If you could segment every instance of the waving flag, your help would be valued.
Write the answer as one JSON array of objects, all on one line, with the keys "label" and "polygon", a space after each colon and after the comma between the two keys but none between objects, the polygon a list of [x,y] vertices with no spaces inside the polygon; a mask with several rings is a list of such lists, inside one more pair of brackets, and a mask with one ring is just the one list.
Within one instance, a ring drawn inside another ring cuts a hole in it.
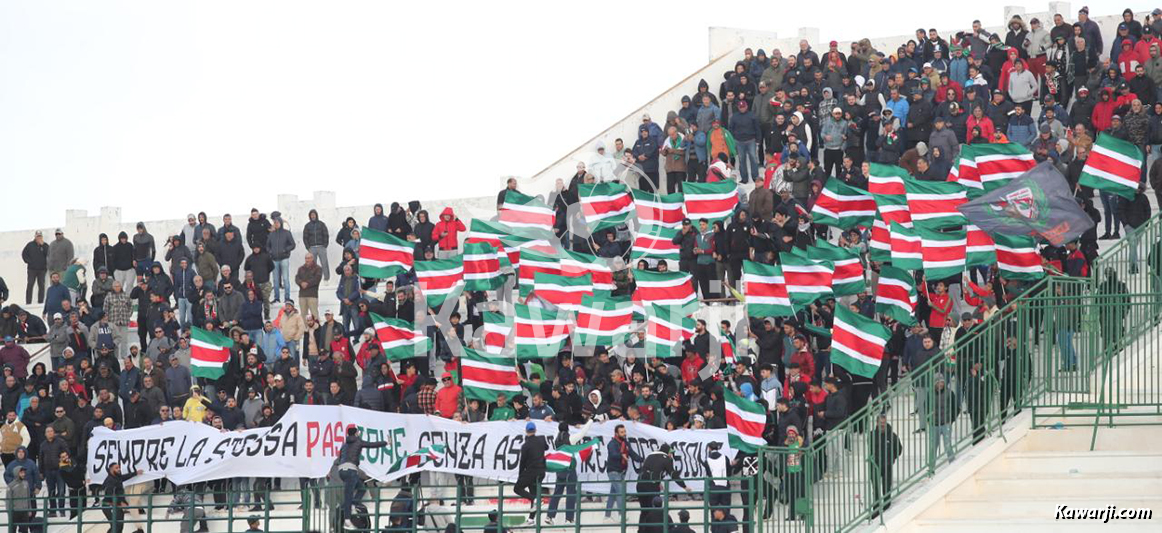
[{"label": "waving flag", "polygon": [[905,184],[905,180],[910,178],[907,171],[901,167],[893,165],[888,165],[873,163],[869,163],[870,168],[868,178],[868,192],[877,195],[902,196],[906,194]]},{"label": "waving flag", "polygon": [[860,294],[864,292],[866,288],[863,266],[857,253],[832,244],[824,240],[818,240],[815,244],[807,248],[807,257],[816,260],[822,259],[831,262],[834,266],[834,270],[831,289],[835,297]]},{"label": "waving flag", "polygon": [[588,461],[594,451],[601,442],[597,439],[592,439],[575,445],[563,445],[554,450],[549,450],[545,455],[546,470],[550,472],[565,472],[575,467],[573,466]]},{"label": "waving flag", "polygon": [[419,261],[414,266],[419,286],[426,299],[427,307],[440,307],[448,296],[453,294],[463,283],[463,257],[458,255],[452,258],[441,260]]},{"label": "waving flag", "polygon": [[566,315],[556,313],[547,309],[520,304],[515,304],[515,316],[514,321],[516,354],[519,359],[537,359],[557,356],[563,347],[571,332],[571,322]]},{"label": "waving flag", "polygon": [[642,258],[650,258],[675,261],[680,259],[680,246],[671,242],[680,230],[663,226],[646,225],[640,227],[635,237],[631,254],[631,260],[636,260]]},{"label": "waving flag", "polygon": [[907,193],[907,202],[913,223],[932,229],[941,229],[966,225],[968,221],[957,208],[968,201],[964,187],[958,183],[909,180],[906,183]]},{"label": "waving flag", "polygon": [[940,232],[921,227],[917,229],[922,241],[923,266],[926,275],[934,281],[960,275],[964,271],[966,264],[966,254],[967,238],[965,230]]},{"label": "waving flag", "polygon": [[500,255],[495,247],[485,242],[465,244],[463,258],[463,276],[465,283],[465,290],[472,291],[481,291],[494,290],[502,286],[504,282],[504,277],[501,273],[501,266]]},{"label": "waving flag", "polygon": [[887,224],[894,222],[909,228],[913,227],[913,219],[912,214],[909,208],[906,196],[902,195],[872,195],[876,202],[880,217]]},{"label": "waving flag", "polygon": [[637,216],[642,226],[654,226],[675,229],[681,227],[681,221],[685,218],[684,205],[684,198],[682,193],[677,193],[661,196],[637,189],[632,189],[632,194],[635,203]]},{"label": "waving flag", "polygon": [[[697,301],[690,274],[678,271],[659,272],[636,269],[632,271],[636,281],[636,293],[640,295],[640,299],[647,308],[650,304],[683,306],[697,308]],[[692,310],[685,314],[692,314]]]},{"label": "waving flag", "polygon": [[512,228],[530,230],[539,234],[552,235],[555,222],[555,211],[539,198],[529,196],[514,190],[508,190],[505,195],[505,199],[500,208],[498,219]]},{"label": "waving flag", "polygon": [[829,179],[822,190],[811,211],[813,222],[847,229],[858,226],[869,226],[876,215],[877,207],[875,199],[866,191],[848,185],[837,179]]},{"label": "waving flag", "polygon": [[851,310],[845,306],[837,306],[835,310],[831,349],[833,364],[838,365],[853,374],[872,379],[882,363],[884,348],[891,337],[891,332],[876,320],[867,318]]},{"label": "waving flag", "polygon": [[389,234],[369,228],[364,228],[359,243],[359,275],[367,278],[382,279],[393,278],[397,275],[411,269],[414,262],[414,244]]},{"label": "waving flag", "polygon": [[1030,236],[1011,236],[998,234],[994,236],[996,261],[1001,275],[1006,279],[1029,280],[1039,279],[1045,275],[1042,265],[1041,258],[1037,250],[1035,238]]},{"label": "waving flag", "polygon": [[482,315],[484,320],[483,327],[483,343],[484,351],[490,354],[500,354],[506,346],[508,337],[512,330],[513,324],[512,317],[506,314],[493,312],[486,312]]},{"label": "waving flag", "polygon": [[729,218],[733,213],[739,201],[736,183],[732,179],[711,183],[684,182],[683,187],[685,198],[685,208],[687,217],[694,221],[705,218],[711,223]]},{"label": "waving flag", "polygon": [[831,295],[834,267],[833,263],[826,261],[815,261],[790,253],[780,253],[780,260],[789,295],[792,303],[797,306],[804,306],[811,303],[820,298]]},{"label": "waving flag", "polygon": [[422,448],[412,453],[399,458],[386,472],[387,478],[380,481],[388,481],[420,471],[425,470],[426,466],[442,461],[445,456],[445,446],[440,444],[435,444],[428,447]]},{"label": "waving flag", "polygon": [[965,227],[966,231],[966,266],[988,266],[996,262],[997,258],[994,240],[985,232],[976,226],[970,224]]},{"label": "waving flag", "polygon": [[1136,195],[1140,182],[1143,163],[1143,154],[1133,143],[1114,137],[1106,133],[1101,133],[1095,142],[1080,176],[1079,184],[1122,196],[1131,201]]},{"label": "waving flag", "polygon": [[618,298],[602,295],[589,295],[583,298],[582,303],[576,314],[576,343],[582,346],[611,346],[623,344],[633,329],[633,313],[632,302],[627,298]]},{"label": "waving flag", "polygon": [[630,214],[635,212],[635,204],[627,186],[621,183],[611,182],[596,184],[579,184],[578,189],[579,199],[586,223],[591,232],[595,232],[616,227],[626,222]]},{"label": "waving flag", "polygon": [[469,230],[466,236],[465,244],[487,243],[497,251],[501,269],[513,267],[510,254],[516,255],[516,247],[507,245],[501,239],[512,236],[512,229],[500,222],[491,222],[478,219],[472,219],[469,226]]},{"label": "waving flag", "polygon": [[592,276],[588,274],[577,277],[543,273],[536,273],[534,277],[533,294],[551,304],[568,311],[576,311],[580,306],[584,296],[593,294]]},{"label": "waving flag", "polygon": [[919,270],[923,269],[922,242],[915,228],[907,228],[892,221],[890,230],[891,244],[891,265],[906,270]]},{"label": "waving flag", "polygon": [[674,356],[674,349],[684,340],[691,338],[694,332],[695,321],[692,317],[684,316],[685,309],[676,306],[653,305],[647,308],[646,319],[646,351],[649,356],[666,358]]},{"label": "waving flag", "polygon": [[1077,238],[1094,225],[1093,221],[1077,203],[1071,187],[1066,179],[1051,161],[1046,161],[997,189],[990,191],[959,207],[971,224],[975,225],[991,235],[1036,235],[1057,246]]},{"label": "waving flag", "polygon": [[763,434],[765,430],[766,420],[766,410],[761,404],[742,397],[727,388],[723,390],[725,405],[725,421],[729,430],[728,435],[730,447],[738,451],[749,453],[753,453],[766,444]]},{"label": "waving flag", "polygon": [[524,249],[519,252],[519,258],[518,279],[521,298],[527,297],[534,287],[535,275],[539,273],[561,275],[560,258]]},{"label": "waving flag", "polygon": [[566,250],[562,250],[563,254],[559,260],[562,275],[576,277],[588,274],[592,277],[593,291],[612,291],[616,288],[613,282],[612,269],[603,258],[588,254]]},{"label": "waving flag", "polygon": [[215,332],[208,331],[197,327],[192,327],[190,341],[190,364],[192,376],[210,379],[217,379],[225,374],[225,366],[230,357],[229,349],[233,347],[233,341],[229,338]]},{"label": "waving flag", "polygon": [[394,361],[415,357],[426,356],[431,346],[431,341],[424,333],[415,329],[412,322],[394,318],[387,318],[371,312],[371,317],[376,336],[382,347],[385,355],[389,360]]},{"label": "waving flag", "polygon": [[870,238],[868,244],[868,258],[872,261],[882,262],[891,261],[891,236],[889,224],[881,218],[877,218],[873,222]]},{"label": "waving flag", "polygon": [[767,265],[747,260],[743,260],[743,287],[747,312],[750,317],[763,318],[777,316],[790,316],[794,315],[782,268],[778,265]]},{"label": "waving flag", "polygon": [[[1035,166],[1036,162],[1032,153],[1024,147],[1015,143],[988,143],[971,145],[975,164],[975,169],[980,181],[980,188],[987,192],[1002,186]],[[962,183],[967,187],[972,186],[967,183]]]},{"label": "waving flag", "polygon": [[912,274],[898,267],[887,265],[882,265],[877,287],[876,302],[876,311],[888,316],[901,323],[910,326],[916,323],[915,310],[918,303],[917,291],[914,284],[914,278]]},{"label": "waving flag", "polygon": [[510,398],[521,393],[522,389],[517,371],[515,358],[510,357],[494,356],[479,352],[470,348],[464,348],[461,360],[461,384],[463,388],[464,397],[469,400],[476,399],[488,403],[495,402],[498,394],[504,394]]}]

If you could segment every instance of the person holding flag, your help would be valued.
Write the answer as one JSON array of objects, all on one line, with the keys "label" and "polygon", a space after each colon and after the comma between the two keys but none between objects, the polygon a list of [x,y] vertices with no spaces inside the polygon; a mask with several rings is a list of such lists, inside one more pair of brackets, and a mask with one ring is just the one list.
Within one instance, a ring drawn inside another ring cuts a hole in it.
[{"label": "person holding flag", "polygon": [[[557,479],[555,488],[549,504],[549,512],[548,517],[550,524],[555,521],[558,505],[563,492],[566,496],[565,522],[569,524],[574,524],[575,513],[579,513],[577,494],[578,475],[577,470],[579,460],[583,460],[581,451],[569,449],[578,445],[588,432],[593,422],[591,418],[574,434],[570,434],[569,424],[563,421],[559,423],[559,430],[553,442],[557,452],[565,452],[570,455],[570,461],[568,465],[556,469],[548,457],[546,463],[547,467],[556,471]],[[592,440],[584,450],[589,453],[583,454],[586,458],[598,441]]]}]

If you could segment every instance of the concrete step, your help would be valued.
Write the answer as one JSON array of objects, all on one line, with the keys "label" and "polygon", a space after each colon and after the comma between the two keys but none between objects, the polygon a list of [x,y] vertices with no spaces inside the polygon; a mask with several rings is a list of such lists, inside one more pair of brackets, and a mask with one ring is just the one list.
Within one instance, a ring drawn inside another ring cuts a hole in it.
[{"label": "concrete step", "polygon": [[1055,521],[1050,519],[933,519],[925,518],[914,521],[902,531],[909,533],[978,533],[984,531],[994,531],[999,532],[1018,531],[1022,533],[1092,533],[1098,525],[1103,532],[1129,533],[1156,530],[1157,522],[1146,521],[1097,523],[1088,520],[1067,522],[1063,521]]},{"label": "concrete step", "polygon": [[1147,495],[1123,493],[1114,497],[1096,493],[1093,497],[1073,495],[1066,497],[1037,494],[1012,495],[1002,498],[995,496],[985,496],[963,497],[951,496],[939,507],[930,511],[926,518],[957,518],[965,520],[972,520],[979,517],[1020,519],[1025,518],[1054,519],[1058,506],[1064,505],[1074,508],[1090,508],[1114,505],[1120,508],[1140,508],[1159,509],[1162,505],[1162,494]]},{"label": "concrete step", "polygon": [[[1030,431],[1022,441],[1010,449],[1015,452],[1036,451],[1080,451],[1089,452],[1093,435],[1091,429],[1073,428],[1069,430],[1041,429]],[[1142,438],[1136,439],[1126,439],[1124,435],[1116,431],[1108,431],[1109,428],[1102,427],[1098,429],[1095,451],[1122,451],[1143,450],[1143,442],[1162,442],[1162,424],[1157,427],[1141,427],[1136,430]],[[1162,416],[1157,421],[1162,423]],[[1142,418],[1144,423],[1149,418]],[[1135,422],[1140,419],[1135,417]]]},{"label": "concrete step", "polygon": [[1003,498],[1018,497],[1030,494],[1034,494],[1046,497],[1067,497],[1078,494],[1092,494],[1096,500],[1099,496],[1115,494],[1162,494],[1162,478],[1153,472],[1133,473],[1120,474],[1116,476],[1092,474],[1072,476],[1065,476],[1045,474],[1033,475],[1019,471],[1018,473],[1006,473],[982,474],[967,482],[953,492],[952,496],[975,495]]},{"label": "concrete step", "polygon": [[995,461],[985,468],[983,472],[1017,472],[1029,474],[1052,474],[1065,475],[1088,474],[1101,474],[1114,475],[1122,473],[1150,472],[1162,477],[1162,453],[1146,453],[1130,451],[1096,451],[1092,452],[1011,452],[1006,454],[1001,461]]}]

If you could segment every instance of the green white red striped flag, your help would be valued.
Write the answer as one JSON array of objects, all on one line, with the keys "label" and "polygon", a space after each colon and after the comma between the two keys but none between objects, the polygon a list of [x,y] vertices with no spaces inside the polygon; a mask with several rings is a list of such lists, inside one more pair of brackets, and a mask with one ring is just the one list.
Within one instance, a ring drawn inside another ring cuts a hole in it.
[{"label": "green white red striped flag", "polygon": [[869,226],[876,215],[877,207],[875,199],[866,191],[848,185],[837,179],[829,179],[821,192],[811,210],[812,221],[816,223],[834,226],[844,229],[860,226]]},{"label": "green white red striped flag", "polygon": [[921,270],[923,267],[922,242],[915,228],[907,228],[893,221],[890,226],[891,248],[891,265],[906,270]]},{"label": "green white red striped flag", "polygon": [[623,344],[633,330],[633,310],[632,303],[628,297],[617,298],[608,296],[605,292],[584,297],[581,305],[576,314],[576,343],[582,346],[611,346]]},{"label": "green white red striped flag", "polygon": [[612,269],[604,258],[600,258],[594,255],[566,250],[562,250],[562,254],[559,261],[562,275],[574,277],[582,276],[587,274],[591,276],[594,291],[612,291],[616,288],[613,282]]},{"label": "green white red striped flag", "polygon": [[766,420],[766,411],[762,405],[754,401],[742,397],[726,387],[723,392],[725,404],[725,421],[729,430],[729,446],[735,450],[747,453],[753,453],[766,444],[763,434],[765,430]]},{"label": "green white red striped flag", "polygon": [[975,155],[975,147],[980,144],[962,144],[960,147],[960,152],[957,159],[951,166],[946,181],[959,183],[964,186],[968,190],[980,189],[981,187],[979,175],[976,170]]},{"label": "green white red striped flag", "polygon": [[440,307],[448,297],[454,295],[463,285],[463,261],[462,256],[458,255],[449,259],[422,261],[416,262],[414,266],[419,286],[425,298],[427,307]]},{"label": "green white red striped flag", "polygon": [[979,266],[989,266],[996,262],[997,258],[995,242],[988,234],[975,225],[970,224],[965,226],[966,234],[966,267]]},{"label": "green white red striped flag", "polygon": [[878,211],[880,216],[884,222],[889,224],[895,222],[907,227],[913,227],[913,218],[905,195],[872,195],[876,202]]},{"label": "green white red striped flag", "polygon": [[711,223],[729,218],[733,213],[739,201],[736,183],[732,180],[724,180],[712,183],[705,183],[687,182],[683,183],[684,199],[684,204],[687,217],[694,221],[705,218]]},{"label": "green white red striped flag", "polygon": [[864,317],[845,306],[837,306],[835,310],[831,349],[832,363],[840,366],[850,373],[868,378],[873,378],[882,363],[884,348],[892,335],[887,327],[875,320]]},{"label": "green white red striped flag", "polygon": [[578,195],[584,217],[589,230],[593,232],[616,227],[626,222],[631,214],[635,214],[635,204],[628,187],[624,184],[615,182],[606,182],[597,184],[579,184],[578,189]]},{"label": "green white red striped flag", "polygon": [[636,293],[647,308],[652,304],[667,306],[673,305],[697,308],[697,298],[692,283],[692,278],[690,274],[679,271],[656,272],[647,270],[636,269],[632,271],[636,282]]},{"label": "green white red striped flag", "polygon": [[957,207],[967,202],[967,194],[963,185],[951,182],[939,182],[916,180],[905,181],[907,192],[907,204],[914,224],[932,229],[939,229],[962,226],[967,224],[967,220]]},{"label": "green white red striped flag", "polygon": [[1141,179],[1141,170],[1143,163],[1143,154],[1134,144],[1105,133],[1100,133],[1081,172],[1079,184],[1115,194],[1131,200],[1136,196]]},{"label": "green white red striped flag", "polygon": [[905,184],[905,180],[910,178],[907,171],[901,167],[893,165],[888,165],[873,163],[869,163],[868,188],[869,193],[877,195],[902,196],[906,194]]},{"label": "green white red striped flag", "polygon": [[516,356],[520,359],[540,359],[558,356],[570,334],[572,325],[569,317],[565,314],[559,314],[544,308],[530,306],[522,304],[515,304],[515,314],[513,324],[515,332],[514,341],[516,349]]},{"label": "green white red striped flag", "polygon": [[656,304],[646,307],[646,337],[645,341],[646,353],[650,356],[662,358],[674,357],[675,347],[693,336],[695,324],[695,318],[684,315],[685,311],[681,306],[665,306]]},{"label": "green white red striped flag", "polygon": [[386,473],[387,478],[380,481],[388,481],[414,473],[425,470],[427,466],[440,462],[444,459],[446,451],[445,446],[440,444],[435,444],[428,447],[422,448],[414,452],[401,457],[390,467]]},{"label": "green white red striped flag", "polygon": [[522,389],[516,367],[516,360],[512,357],[497,356],[486,354],[470,348],[463,348],[463,355],[460,359],[461,369],[461,382],[465,399],[475,399],[490,403],[495,402],[498,394],[504,394],[509,398],[521,393]]},{"label": "green white red striped flag", "polygon": [[594,291],[591,275],[587,274],[577,277],[543,273],[536,273],[534,277],[534,285],[533,294],[545,301],[567,311],[576,311],[581,305],[582,299],[587,295],[592,295]]},{"label": "green white red striped flag", "polygon": [[684,196],[681,192],[665,195],[659,195],[633,188],[631,192],[634,199],[637,216],[641,226],[656,226],[674,229],[680,228],[681,222],[685,217],[684,204]]},{"label": "green white red striped flag", "polygon": [[511,316],[507,314],[494,312],[486,312],[482,315],[484,320],[483,327],[483,345],[484,351],[490,354],[500,354],[504,349],[513,327],[513,321]]},{"label": "green white red striped flag", "polygon": [[501,272],[501,254],[492,245],[485,242],[477,242],[464,244],[463,263],[463,276],[465,283],[465,291],[481,291],[494,290],[502,286],[505,280]]},{"label": "green white red striped flag", "polygon": [[960,182],[967,188],[978,188],[988,192],[1003,186],[1013,179],[1036,166],[1036,162],[1032,153],[1020,144],[1012,143],[987,143],[971,145],[976,176],[979,180],[979,186],[975,186],[970,182]]},{"label": "green white red striped flag", "polygon": [[831,262],[834,268],[831,290],[836,297],[860,294],[866,290],[866,285],[863,266],[857,253],[830,243],[824,240],[818,240],[815,244],[806,248],[807,256],[815,261],[821,259]]},{"label": "green white red striped flag", "polygon": [[563,445],[554,450],[550,450],[546,452],[545,457],[546,469],[550,472],[564,472],[574,468],[574,465],[587,462],[600,442],[598,439],[592,439],[575,445]]},{"label": "green white red striped flag", "polygon": [[928,278],[934,281],[960,275],[966,269],[966,256],[967,238],[965,229],[942,232],[920,227],[916,229],[922,240],[923,269]]},{"label": "green white red striped flag", "polygon": [[996,260],[1000,274],[1006,279],[1025,280],[1032,280],[1039,279],[1045,275],[1040,256],[1037,250],[1037,242],[1035,237],[1029,236],[1017,236],[997,234],[993,236],[995,242]]},{"label": "green white red striped flag", "polygon": [[678,229],[663,226],[651,225],[644,225],[639,228],[634,239],[631,255],[631,260],[636,260],[642,258],[650,258],[676,261],[680,260],[680,249],[678,244],[673,244],[672,239],[679,233]]},{"label": "green white red striped flag", "polygon": [[793,305],[797,307],[809,304],[820,298],[830,296],[832,292],[832,285],[834,266],[830,261],[816,261],[793,254],[784,252],[779,254],[781,264],[789,296]]},{"label": "green white red striped flag", "polygon": [[745,302],[748,316],[752,317],[763,318],[775,316],[790,316],[794,315],[782,268],[778,265],[767,265],[747,260],[743,260],[743,288],[745,296]]},{"label": "green white red striped flag", "polygon": [[878,281],[876,299],[876,312],[889,316],[900,323],[910,326],[916,323],[915,310],[918,303],[918,297],[913,274],[895,266],[882,264]]},{"label": "green white red striped flag", "polygon": [[225,364],[229,361],[230,355],[229,351],[233,346],[233,341],[229,338],[220,334],[192,326],[190,342],[190,363],[192,376],[210,379],[219,379],[225,372]]},{"label": "green white red striped flag", "polygon": [[501,269],[511,268],[513,265],[509,254],[515,255],[517,251],[516,246],[504,243],[501,239],[512,236],[512,229],[500,222],[492,222],[479,219],[472,219],[469,226],[469,230],[466,235],[465,244],[486,243],[490,245],[497,251]]},{"label": "green white red striped flag", "polygon": [[891,236],[889,224],[883,220],[882,217],[878,217],[873,222],[871,233],[868,243],[868,257],[870,261],[883,262],[891,261]]},{"label": "green white red striped flag", "polygon": [[400,319],[384,317],[374,313],[370,313],[376,336],[387,358],[392,361],[396,361],[408,358],[426,356],[431,348],[431,341],[423,332],[416,330],[413,323]]},{"label": "green white red striped flag", "polygon": [[545,254],[528,249],[519,250],[518,283],[521,298],[527,297],[534,287],[536,274],[541,273],[558,275],[562,274],[559,257]]},{"label": "green white red striped flag", "polygon": [[555,222],[555,211],[539,198],[526,195],[516,191],[510,190],[505,193],[505,199],[500,208],[498,219],[512,228],[543,235],[552,235]]},{"label": "green white red striped flag", "polygon": [[391,278],[412,268],[414,261],[414,244],[387,233],[369,228],[363,228],[359,244],[359,275],[366,278],[381,279]]}]

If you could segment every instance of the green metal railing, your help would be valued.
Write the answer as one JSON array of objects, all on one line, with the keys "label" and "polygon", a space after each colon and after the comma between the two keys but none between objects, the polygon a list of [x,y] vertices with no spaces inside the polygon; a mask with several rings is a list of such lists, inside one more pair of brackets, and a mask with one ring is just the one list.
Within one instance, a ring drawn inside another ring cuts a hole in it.
[{"label": "green metal railing", "polygon": [[[82,531],[119,525],[126,531],[196,531],[204,526],[213,531],[244,532],[250,519],[258,519],[260,529],[269,533],[419,531],[442,532],[452,523],[462,531],[481,530],[494,520],[507,528],[525,526],[522,530],[580,532],[583,527],[603,523],[609,498],[604,487],[609,481],[577,481],[575,500],[564,490],[554,503],[555,481],[541,484],[542,497],[530,502],[515,495],[510,483],[477,480],[473,483],[457,483],[450,474],[448,483],[365,483],[366,494],[357,499],[352,528],[345,525],[342,513],[343,485],[333,481],[294,489],[271,489],[268,479],[259,481],[249,491],[235,480],[197,484],[172,492],[129,495],[119,510],[92,495],[67,497],[64,502],[50,502],[49,496],[32,497],[37,513],[29,519],[8,513],[7,522],[57,532]],[[656,493],[639,493],[635,481],[626,481],[627,497],[615,500],[610,511],[614,520],[604,525],[625,532],[654,528],[666,532],[682,523],[699,532],[716,525],[730,525],[750,531],[754,528],[755,486],[751,477],[684,479],[687,484],[699,483],[703,488],[687,491],[672,482],[663,484]],[[48,509],[75,516],[71,519],[45,517]],[[294,479],[283,479],[286,484],[295,485]]]}]

